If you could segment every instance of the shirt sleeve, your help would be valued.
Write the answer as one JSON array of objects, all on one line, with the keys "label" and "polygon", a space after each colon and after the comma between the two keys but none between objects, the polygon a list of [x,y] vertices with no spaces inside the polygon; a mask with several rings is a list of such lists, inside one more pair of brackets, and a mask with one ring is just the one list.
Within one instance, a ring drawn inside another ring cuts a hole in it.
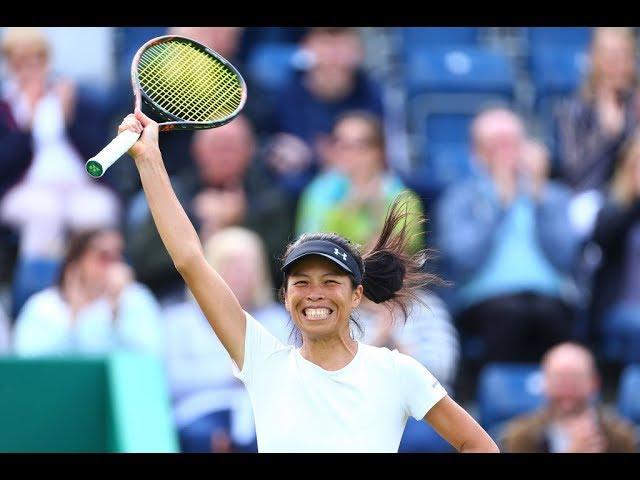
[{"label": "shirt sleeve", "polygon": [[400,391],[402,396],[402,400],[406,413],[420,422],[430,409],[448,393],[440,383],[426,368],[413,358],[407,355],[394,351],[396,362],[398,376],[400,383]]},{"label": "shirt sleeve", "polygon": [[286,347],[262,325],[249,314],[245,311],[246,321],[245,345],[242,369],[239,369],[235,361],[232,361],[232,368],[234,376],[239,379],[246,385],[251,384],[259,374],[261,369],[265,368],[266,361],[271,354]]}]

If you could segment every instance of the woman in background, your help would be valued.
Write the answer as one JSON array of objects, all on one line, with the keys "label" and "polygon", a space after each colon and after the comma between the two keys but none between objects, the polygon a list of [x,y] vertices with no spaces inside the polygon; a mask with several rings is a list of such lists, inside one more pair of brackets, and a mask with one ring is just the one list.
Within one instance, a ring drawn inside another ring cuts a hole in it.
[{"label": "woman in background", "polygon": [[63,262],[58,280],[55,285],[37,293],[30,297],[17,317],[14,334],[14,350],[17,355],[28,356],[81,354],[104,354],[119,350],[135,351],[160,356],[163,347],[160,320],[160,307],[148,289],[134,280],[132,269],[122,260],[123,240],[121,233],[116,230],[91,230],[79,234],[72,240]]}]

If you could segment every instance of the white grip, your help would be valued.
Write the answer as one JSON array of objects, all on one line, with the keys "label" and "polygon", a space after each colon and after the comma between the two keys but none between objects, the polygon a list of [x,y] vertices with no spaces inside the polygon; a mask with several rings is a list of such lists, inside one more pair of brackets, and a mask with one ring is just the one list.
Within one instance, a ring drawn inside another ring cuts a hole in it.
[{"label": "white grip", "polygon": [[112,165],[136,143],[140,136],[139,133],[130,130],[126,130],[122,132],[107,145],[95,156],[88,160],[85,165],[88,173],[94,177],[101,177],[108,168]]}]

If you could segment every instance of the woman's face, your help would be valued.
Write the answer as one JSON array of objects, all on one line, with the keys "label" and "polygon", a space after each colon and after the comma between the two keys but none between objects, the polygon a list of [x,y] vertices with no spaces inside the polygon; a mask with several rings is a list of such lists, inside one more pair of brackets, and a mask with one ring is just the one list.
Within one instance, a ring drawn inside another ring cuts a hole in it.
[{"label": "woman's face", "polygon": [[26,45],[22,47],[16,47],[14,51],[7,57],[7,65],[20,85],[31,82],[44,82],[46,78],[48,70],[48,59],[46,53],[37,48]]},{"label": "woman's face", "polygon": [[347,118],[339,123],[334,130],[332,147],[335,166],[351,177],[357,175],[359,171],[383,170],[384,166],[384,153],[379,145],[376,141],[374,133],[370,125],[366,121],[356,118]]},{"label": "woman's face", "polygon": [[300,260],[293,266],[287,281],[287,287],[285,293],[285,306],[295,324],[302,333],[303,338],[317,338],[337,336],[349,331],[349,321],[352,310],[358,306],[362,298],[363,287],[359,285],[354,291],[350,277],[334,263],[320,256],[312,255]]},{"label": "woman's face", "polygon": [[105,232],[93,238],[84,254],[78,261],[78,267],[82,280],[87,286],[93,290],[101,290],[105,288],[110,268],[114,263],[122,261],[123,247],[123,241],[121,235],[116,232]]}]

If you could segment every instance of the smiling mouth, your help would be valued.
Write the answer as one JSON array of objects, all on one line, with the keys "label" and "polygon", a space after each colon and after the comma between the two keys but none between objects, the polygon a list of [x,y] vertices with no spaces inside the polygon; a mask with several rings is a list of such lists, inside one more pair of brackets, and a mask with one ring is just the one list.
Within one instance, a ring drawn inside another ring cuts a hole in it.
[{"label": "smiling mouth", "polygon": [[324,307],[318,307],[314,308],[308,307],[304,309],[303,308],[302,313],[305,318],[312,320],[323,320],[329,317],[334,310]]}]

